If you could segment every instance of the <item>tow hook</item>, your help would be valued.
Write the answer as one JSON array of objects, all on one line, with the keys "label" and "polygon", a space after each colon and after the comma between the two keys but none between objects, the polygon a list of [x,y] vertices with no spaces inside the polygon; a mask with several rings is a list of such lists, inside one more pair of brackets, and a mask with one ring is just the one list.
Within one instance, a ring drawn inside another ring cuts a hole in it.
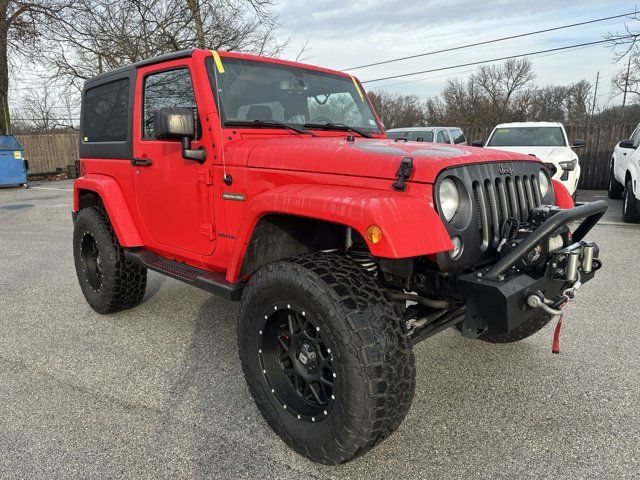
[{"label": "tow hook", "polygon": [[555,316],[563,314],[562,310],[553,308],[548,304],[549,300],[542,295],[542,299],[538,294],[531,294],[527,299],[527,303],[530,307],[535,308],[540,308],[551,315]]}]

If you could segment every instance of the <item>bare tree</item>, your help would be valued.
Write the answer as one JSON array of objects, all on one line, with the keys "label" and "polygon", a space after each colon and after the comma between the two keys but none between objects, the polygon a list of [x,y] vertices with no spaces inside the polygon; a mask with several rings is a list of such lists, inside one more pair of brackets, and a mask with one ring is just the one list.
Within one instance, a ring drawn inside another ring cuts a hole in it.
[{"label": "bare tree", "polygon": [[368,96],[386,128],[421,126],[427,125],[425,106],[416,96],[393,93],[383,90],[377,90],[368,93]]},{"label": "bare tree", "polygon": [[490,123],[496,123],[509,119],[511,102],[516,94],[530,85],[535,77],[532,66],[531,61],[526,58],[519,59],[510,59],[499,65],[481,66],[478,71],[471,76],[473,82],[477,84],[484,92],[489,101],[490,107]]},{"label": "bare tree", "polygon": [[618,63],[627,58],[627,64],[616,73],[611,80],[611,98],[623,93],[625,101],[628,94],[630,93],[634,95],[634,100],[638,100],[640,93],[640,15],[636,13],[633,15],[629,16],[629,22],[625,23],[624,31],[610,32],[605,36],[613,53],[614,61]]},{"label": "bare tree", "polygon": [[615,74],[611,80],[611,97],[626,93],[635,95],[633,99],[637,101],[640,95],[640,55],[630,57],[630,64],[621,69]]},{"label": "bare tree", "polygon": [[278,17],[271,10],[272,0],[75,0],[73,9],[69,9],[47,36],[50,53],[47,57],[53,76],[65,78],[78,88],[85,79],[108,70],[146,58],[172,51],[189,48],[203,48],[235,50],[271,56],[279,54],[288,42],[277,40]]},{"label": "bare tree", "polygon": [[26,55],[33,52],[43,28],[50,19],[60,14],[68,4],[62,0],[0,0],[0,135],[10,134],[11,126],[8,101],[9,83],[9,51],[14,55]]},{"label": "bare tree", "polygon": [[589,115],[589,109],[591,104],[592,96],[591,92],[592,88],[591,84],[587,80],[582,80],[568,86],[566,90],[567,94],[566,102],[567,120],[570,123],[581,123],[586,122]]},{"label": "bare tree", "polygon": [[79,121],[77,108],[73,100],[68,96],[59,94],[54,85],[45,82],[29,90],[26,94],[22,96],[20,104],[16,111],[18,122],[16,126],[23,132],[36,134],[43,133],[52,133],[64,131],[73,131],[77,129]]}]

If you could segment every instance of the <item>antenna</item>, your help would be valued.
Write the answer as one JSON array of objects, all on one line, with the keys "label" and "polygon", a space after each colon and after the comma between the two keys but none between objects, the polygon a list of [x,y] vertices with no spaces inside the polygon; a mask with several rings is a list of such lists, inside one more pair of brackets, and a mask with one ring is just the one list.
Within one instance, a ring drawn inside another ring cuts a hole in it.
[{"label": "antenna", "polygon": [[[216,50],[212,50],[212,54],[214,58],[214,73],[215,87],[216,105],[221,122],[222,120],[222,108],[220,98],[219,88],[218,69],[221,68],[221,61]],[[232,179],[231,175],[227,174],[223,141],[221,136],[221,148],[220,152],[223,169],[223,182],[227,185],[231,185]],[[222,130],[222,123],[221,128]]]}]

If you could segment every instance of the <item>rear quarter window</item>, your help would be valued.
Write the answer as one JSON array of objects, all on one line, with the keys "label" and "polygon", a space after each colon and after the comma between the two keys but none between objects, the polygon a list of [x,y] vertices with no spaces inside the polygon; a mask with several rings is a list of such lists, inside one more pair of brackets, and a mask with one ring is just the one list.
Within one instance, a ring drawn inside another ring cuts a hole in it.
[{"label": "rear quarter window", "polygon": [[129,111],[130,85],[130,78],[123,78],[118,80],[88,89],[85,93],[83,105],[83,116],[82,139],[84,143],[103,142],[118,142],[127,140]]},{"label": "rear quarter window", "polygon": [[466,139],[462,130],[458,129],[455,129],[451,131],[454,140],[454,144],[462,144],[466,142]]}]

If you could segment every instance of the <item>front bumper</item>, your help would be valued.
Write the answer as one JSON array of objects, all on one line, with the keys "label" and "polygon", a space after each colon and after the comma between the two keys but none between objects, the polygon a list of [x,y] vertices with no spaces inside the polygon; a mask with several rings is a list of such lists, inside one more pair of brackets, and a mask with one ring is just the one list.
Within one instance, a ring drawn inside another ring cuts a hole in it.
[{"label": "front bumper", "polygon": [[[605,201],[598,201],[580,205],[572,209],[563,210],[549,218],[531,233],[516,247],[494,264],[479,271],[458,276],[456,284],[457,294],[466,301],[467,308],[462,327],[463,334],[471,336],[486,332],[491,335],[508,333],[536,315],[536,309],[526,302],[531,295],[539,295],[554,302],[560,300],[565,290],[589,281],[602,264],[598,258],[599,248],[595,243],[583,241],[585,236],[608,209]],[[574,243],[566,247],[546,252],[543,263],[531,269],[522,268],[522,259],[538,246],[548,244],[550,238],[576,221],[582,221],[571,235]]]}]

